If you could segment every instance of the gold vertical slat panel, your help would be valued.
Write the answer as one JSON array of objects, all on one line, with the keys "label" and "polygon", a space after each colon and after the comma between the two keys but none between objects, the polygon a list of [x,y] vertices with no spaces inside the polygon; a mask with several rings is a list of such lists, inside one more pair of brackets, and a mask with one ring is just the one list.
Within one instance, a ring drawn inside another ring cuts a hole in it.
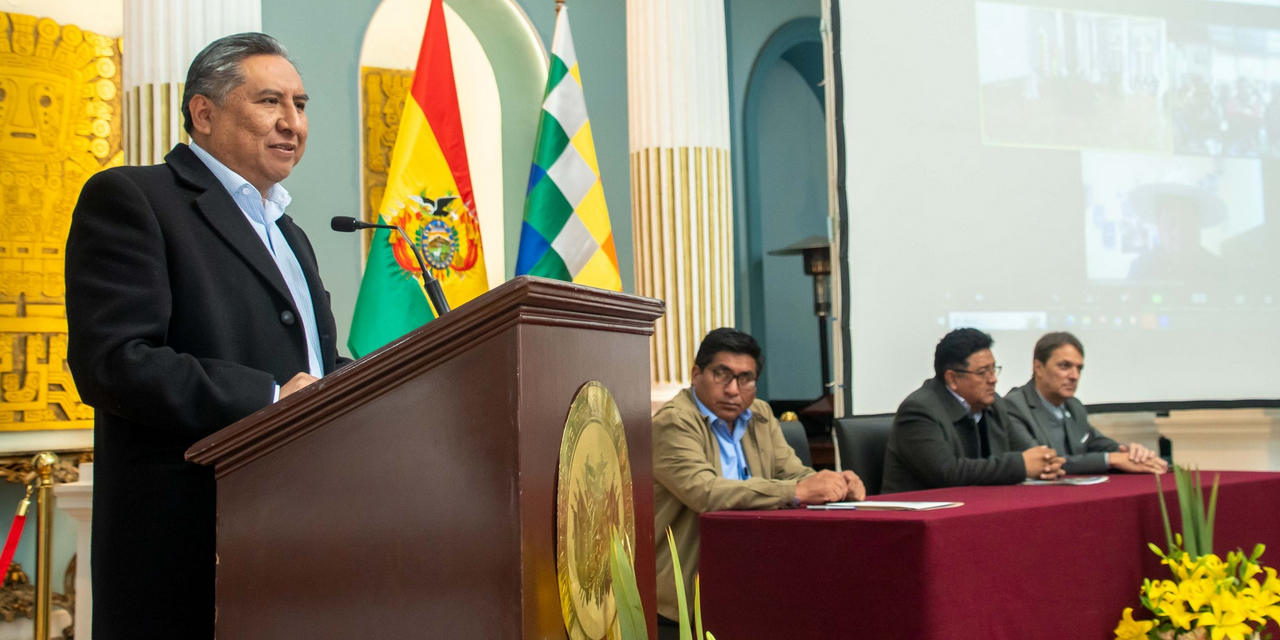
[{"label": "gold vertical slat panel", "polygon": [[645,148],[632,153],[633,224],[638,294],[665,300],[669,312],[657,324],[651,347],[654,385],[688,384],[696,348],[709,330],[734,324],[732,271],[733,243],[727,150],[708,147],[680,147],[676,148]]},{"label": "gold vertical slat panel", "polygon": [[186,144],[190,144],[190,139],[184,125],[186,120],[182,114],[183,100],[185,89],[185,82],[179,82],[176,86],[176,96],[177,120],[178,138],[179,142]]},{"label": "gold vertical slat panel", "polygon": [[158,164],[157,152],[157,144],[156,99],[155,84],[146,84],[144,88],[146,96],[144,117],[146,140],[146,164]]}]

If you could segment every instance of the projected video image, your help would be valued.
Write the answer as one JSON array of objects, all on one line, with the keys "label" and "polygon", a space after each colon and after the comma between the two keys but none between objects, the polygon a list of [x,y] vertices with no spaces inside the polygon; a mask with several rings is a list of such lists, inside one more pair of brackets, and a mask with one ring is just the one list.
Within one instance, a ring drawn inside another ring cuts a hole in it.
[{"label": "projected video image", "polygon": [[1202,42],[1175,42],[1170,44],[1171,74],[1171,103],[1175,132],[1175,148],[1176,152],[1241,157],[1280,157],[1280,32],[1227,26],[1207,26],[1202,28]]},{"label": "projected video image", "polygon": [[1250,232],[1265,224],[1261,168],[1259,160],[1194,157],[1162,157],[1092,152],[1081,153],[1086,205],[1086,246],[1088,277],[1093,280],[1146,284],[1199,284],[1226,281],[1234,263],[1244,258],[1234,247]]},{"label": "projected video image", "polygon": [[1147,150],[1169,149],[1169,130],[1162,99],[1167,88],[1166,27],[1163,19],[1112,15],[988,3],[976,4],[984,143],[1000,145]]}]

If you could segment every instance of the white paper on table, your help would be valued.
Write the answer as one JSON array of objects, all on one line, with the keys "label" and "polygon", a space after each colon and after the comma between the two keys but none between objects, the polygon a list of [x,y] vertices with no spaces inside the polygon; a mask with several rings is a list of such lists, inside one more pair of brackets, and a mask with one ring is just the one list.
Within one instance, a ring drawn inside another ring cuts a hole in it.
[{"label": "white paper on table", "polygon": [[1079,477],[1065,477],[1054,480],[1047,480],[1027,479],[1022,482],[1023,485],[1033,486],[1052,485],[1061,485],[1084,486],[1104,483],[1109,481],[1109,476],[1083,476]]},{"label": "white paper on table", "polygon": [[963,502],[917,502],[895,501],[866,501],[862,502],[834,502],[823,505],[809,505],[808,509],[819,510],[855,510],[878,511],[916,511],[940,509],[962,506]]}]

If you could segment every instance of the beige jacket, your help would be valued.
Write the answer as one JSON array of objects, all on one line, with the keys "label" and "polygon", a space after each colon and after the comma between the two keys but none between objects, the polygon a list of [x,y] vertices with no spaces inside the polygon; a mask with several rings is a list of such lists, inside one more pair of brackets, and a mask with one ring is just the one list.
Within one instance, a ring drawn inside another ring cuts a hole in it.
[{"label": "beige jacket", "polygon": [[758,399],[750,407],[753,414],[741,443],[752,478],[744,481],[723,478],[718,445],[707,419],[699,412],[690,389],[685,389],[663,406],[653,418],[655,536],[657,569],[657,613],[669,619],[678,620],[678,602],[676,597],[673,566],[666,534],[668,526],[673,530],[692,617],[693,583],[699,560],[699,513],[729,510],[758,510],[793,507],[797,481],[816,472],[803,464],[785,440],[779,425],[767,403]]}]

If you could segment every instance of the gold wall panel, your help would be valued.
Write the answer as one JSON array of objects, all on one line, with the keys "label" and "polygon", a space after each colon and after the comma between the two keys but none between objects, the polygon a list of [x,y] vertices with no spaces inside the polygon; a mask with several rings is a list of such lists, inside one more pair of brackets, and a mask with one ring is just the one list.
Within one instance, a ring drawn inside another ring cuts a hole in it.
[{"label": "gold wall panel", "polygon": [[362,183],[365,196],[361,214],[363,220],[373,222],[381,202],[387,181],[387,175],[406,99],[411,88],[413,71],[368,67],[361,67],[361,90],[364,112],[364,146],[362,150]]},{"label": "gold wall panel", "polygon": [[67,343],[64,286],[64,249],[73,209],[83,184],[94,172],[123,163],[121,118],[120,42],[45,18],[0,12],[0,431],[79,428],[92,428],[93,409],[82,403],[65,362]]},{"label": "gold wall panel", "polygon": [[688,386],[695,353],[704,336],[715,328],[735,326],[730,151],[711,147],[678,147],[674,148],[645,148],[631,153],[632,214],[637,294],[665,301],[668,312],[656,322],[651,345],[652,384]]}]

